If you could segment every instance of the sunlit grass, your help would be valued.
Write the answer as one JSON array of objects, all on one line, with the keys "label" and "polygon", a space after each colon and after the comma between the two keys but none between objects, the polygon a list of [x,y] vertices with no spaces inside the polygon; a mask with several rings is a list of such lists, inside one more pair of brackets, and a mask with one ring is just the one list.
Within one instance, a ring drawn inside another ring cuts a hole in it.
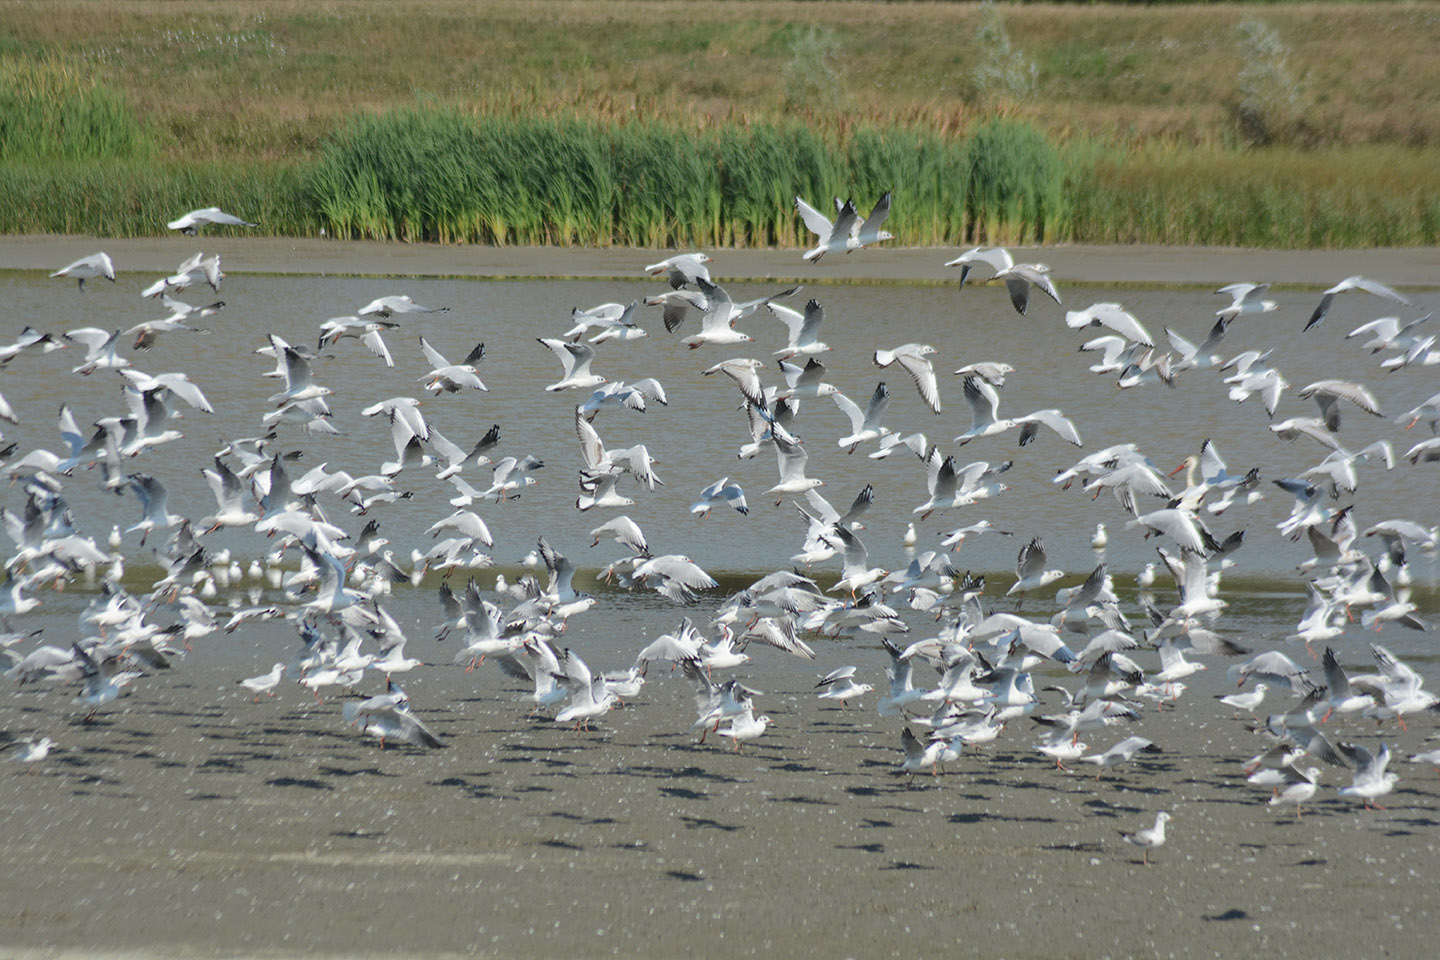
[{"label": "sunlit grass", "polygon": [[[1304,246],[1436,243],[1434,143],[1440,139],[1439,21],[1424,4],[1003,5],[997,8],[1018,54],[1038,66],[1033,93],[994,95],[975,88],[979,14],[974,4],[735,0],[709,6],[698,30],[693,5],[675,0],[354,0],[320,7],[306,0],[242,0],[187,6],[182,24],[163,0],[53,0],[0,6],[0,230],[155,234],[176,211],[219,200],[274,232],[485,243],[797,246],[810,241],[791,204],[797,193],[819,206],[850,197],[864,210],[893,189],[892,229],[904,243],[1145,242]],[[1258,16],[1285,50],[1307,97],[1293,130],[1306,141],[1245,150],[1239,121],[1245,54],[1240,21]],[[810,95],[794,82],[820,50],[824,87]]]}]

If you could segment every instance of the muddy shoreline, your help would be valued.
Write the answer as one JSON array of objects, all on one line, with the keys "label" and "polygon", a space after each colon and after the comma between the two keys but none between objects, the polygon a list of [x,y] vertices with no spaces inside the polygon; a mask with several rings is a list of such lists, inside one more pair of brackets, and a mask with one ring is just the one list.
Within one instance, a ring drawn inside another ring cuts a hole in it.
[{"label": "muddy shoreline", "polygon": [[[0,236],[0,268],[50,271],[102,248],[112,256],[118,271],[166,271],[198,249],[221,252],[226,271],[278,274],[630,279],[641,275],[641,267],[677,252],[612,248],[552,248],[453,246],[257,237],[217,233],[196,238],[176,237],[125,239],[61,236]],[[1440,248],[1296,251],[1140,246],[1114,247],[1060,246],[1013,249],[1018,260],[1041,260],[1050,265],[1057,284],[1200,286],[1272,281],[1279,285],[1326,287],[1357,273],[1405,288],[1440,286]],[[712,250],[716,278],[807,282],[958,282],[958,270],[944,267],[962,248],[890,248],[868,248],[849,256],[807,265],[796,250]]]},{"label": "muddy shoreline", "polygon": [[[1349,777],[1333,768],[1302,820],[1241,779],[1239,762],[1261,748],[1259,738],[1206,695],[1145,718],[1143,733],[1162,748],[1096,780],[1089,765],[1067,774],[1029,747],[1035,736],[1028,721],[933,778],[898,776],[900,720],[877,717],[872,701],[845,709],[814,698],[808,673],[767,656],[753,673],[777,727],[742,753],[688,736],[691,690],[680,677],[654,676],[639,699],[583,733],[528,714],[520,687],[486,668],[474,675],[449,664],[419,669],[407,684],[417,711],[449,744],[441,751],[380,745],[344,726],[338,696],[320,705],[294,683],[256,704],[235,687],[233,673],[204,664],[203,650],[82,724],[67,691],[9,693],[0,703],[0,729],[46,728],[66,747],[28,775],[7,764],[0,773],[8,830],[0,865],[0,956],[360,956],[718,956],[922,956],[942,952],[997,956],[1265,956],[1428,955],[1439,879],[1440,784],[1433,771],[1396,761],[1403,780],[1378,812],[1334,794]],[[1174,813],[1169,840],[1147,868],[1117,833],[1148,825],[1160,808]],[[1426,723],[1383,734],[1399,757],[1423,748]],[[1333,722],[1332,735],[1374,741],[1373,723]],[[1099,749],[1130,731],[1088,735]]]}]

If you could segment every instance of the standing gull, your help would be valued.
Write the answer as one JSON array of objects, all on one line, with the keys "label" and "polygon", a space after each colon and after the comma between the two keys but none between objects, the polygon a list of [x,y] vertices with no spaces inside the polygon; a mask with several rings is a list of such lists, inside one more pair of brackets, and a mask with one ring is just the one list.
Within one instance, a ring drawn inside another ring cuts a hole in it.
[{"label": "standing gull", "polygon": [[[1167,812],[1162,811],[1157,813],[1154,826],[1131,833],[1121,831],[1120,835],[1126,842],[1142,848],[1142,862],[1148,867],[1148,850],[1164,845],[1166,839],[1165,826],[1172,816]],[[1089,761],[1093,758],[1081,758]]]}]

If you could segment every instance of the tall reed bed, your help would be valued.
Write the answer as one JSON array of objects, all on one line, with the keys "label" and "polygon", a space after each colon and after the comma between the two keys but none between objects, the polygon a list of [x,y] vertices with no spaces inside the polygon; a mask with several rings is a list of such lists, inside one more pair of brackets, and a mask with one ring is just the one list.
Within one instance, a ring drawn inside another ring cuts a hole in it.
[{"label": "tall reed bed", "polygon": [[316,236],[323,224],[310,208],[303,178],[296,167],[230,167],[215,165],[157,165],[129,162],[108,163],[26,164],[0,163],[0,233],[17,234],[57,233],[123,237],[164,234],[166,222],[198,206],[219,202],[259,222],[261,231],[277,235]]},{"label": "tall reed bed", "polygon": [[994,120],[970,139],[901,128],[861,127],[820,132],[801,123],[729,124],[697,129],[654,123],[619,123],[588,119],[474,115],[448,108],[426,106],[357,117],[326,142],[310,174],[311,203],[333,235],[415,241],[661,246],[799,246],[812,241],[793,208],[796,195],[825,210],[835,198],[853,198],[866,213],[887,189],[897,197],[890,229],[915,244],[1065,239],[1067,170],[1061,153],[1038,130],[1020,121]]},{"label": "tall reed bed", "polygon": [[0,55],[0,162],[16,163],[90,162],[115,159],[142,158],[154,155],[154,144],[146,129],[118,93],[94,82],[62,62]]},{"label": "tall reed bed", "polygon": [[1241,150],[1119,146],[1081,139],[1058,145],[1028,122],[1001,116],[965,129],[844,123],[724,121],[707,125],[471,112],[430,104],[350,118],[326,139],[317,154],[286,165],[254,159],[205,164],[158,154],[151,134],[118,96],[53,64],[0,59],[0,232],[144,235],[163,232],[165,221],[192,207],[216,202],[259,222],[264,233],[453,243],[645,246],[804,246],[813,241],[792,206],[797,195],[823,210],[849,197],[866,213],[887,189],[895,196],[889,227],[902,244],[931,246],[1060,242],[1198,244],[1296,248],[1440,244],[1440,169],[1425,150],[1367,146],[1308,152],[1278,147]]},{"label": "tall reed bed", "polygon": [[1440,242],[1440,168],[1427,151],[1392,147],[1367,146],[1315,152],[1283,148],[1239,151],[1142,149],[1097,161],[1089,188],[1073,195],[1076,239],[1093,243],[1213,244],[1250,247],[1331,248],[1390,246],[1430,246]]},{"label": "tall reed bed", "polygon": [[317,232],[322,224],[311,212],[296,169],[255,164],[227,166],[156,160],[159,153],[152,133],[118,93],[77,72],[66,63],[0,56],[0,231],[11,233],[90,233],[111,236],[149,235],[164,231],[165,221],[218,197],[279,233],[304,234]]}]

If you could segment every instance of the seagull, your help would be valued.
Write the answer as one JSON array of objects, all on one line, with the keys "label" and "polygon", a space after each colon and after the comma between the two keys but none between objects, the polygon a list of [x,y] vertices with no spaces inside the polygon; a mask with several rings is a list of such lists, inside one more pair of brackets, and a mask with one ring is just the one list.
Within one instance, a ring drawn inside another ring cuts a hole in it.
[{"label": "seagull", "polygon": [[633,299],[628,306],[615,303],[602,304],[588,311],[572,310],[572,319],[577,325],[563,335],[568,339],[577,340],[588,331],[598,329],[598,333],[587,341],[593,345],[612,340],[624,342],[648,336],[647,332],[635,323],[635,313],[640,303],[639,299]]},{"label": "seagull", "polygon": [[1296,808],[1297,819],[1301,817],[1301,806],[1312,799],[1318,790],[1318,781],[1320,774],[1320,768],[1312,766],[1301,770],[1292,764],[1282,766],[1280,773],[1282,778],[1280,784],[1276,784],[1276,791],[1269,801],[1269,805],[1294,804]]},{"label": "seagull", "polygon": [[905,752],[905,758],[900,767],[900,772],[909,775],[909,782],[913,782],[915,773],[927,769],[931,770],[932,776],[936,775],[940,758],[946,747],[944,740],[936,740],[922,744],[907,725],[902,731],[901,744]]},{"label": "seagull", "polygon": [[994,279],[1003,279],[1011,298],[1012,304],[1019,314],[1024,316],[1028,309],[1031,287],[1037,287],[1053,299],[1057,305],[1061,304],[1060,296],[1047,275],[1051,269],[1045,264],[1016,264],[1007,249],[1001,247],[985,248],[977,247],[946,263],[945,266],[961,265],[962,269],[960,284],[962,288],[975,263],[988,263],[995,270]]},{"label": "seagull", "polygon": [[727,503],[744,516],[749,512],[745,499],[743,489],[737,484],[731,483],[728,477],[723,478],[707,486],[700,492],[699,499],[691,505],[690,512],[700,514],[702,518],[708,517],[712,507],[721,502]]},{"label": "seagull", "polygon": [[825,319],[824,309],[816,298],[806,302],[804,314],[771,301],[766,305],[773,315],[787,327],[787,346],[774,352],[775,356],[786,359],[796,356],[811,356],[831,350],[830,346],[818,339],[819,328]]},{"label": "seagull", "polygon": [[1065,315],[1066,325],[1073,329],[1081,329],[1088,326],[1105,327],[1114,331],[1128,341],[1139,343],[1149,347],[1155,347],[1154,340],[1149,333],[1132,314],[1126,311],[1117,303],[1106,302],[1093,304],[1084,310],[1078,311],[1067,311]]},{"label": "seagull", "polygon": [[175,331],[203,333],[209,332],[189,325],[183,322],[193,316],[198,319],[213,315],[226,306],[224,300],[197,307],[164,294],[162,301],[165,307],[171,311],[171,316],[134,325],[124,331],[125,336],[136,335],[132,347],[138,350],[148,350],[152,348],[161,333]]},{"label": "seagull", "polygon": [[187,289],[194,279],[197,272],[204,277],[209,286],[217,293],[220,282],[225,276],[220,268],[220,258],[218,254],[206,258],[202,252],[198,252],[179,264],[174,274],[161,278],[142,291],[141,296],[147,298],[165,295]]},{"label": "seagull", "polygon": [[1245,282],[1239,282],[1223,286],[1214,292],[1218,295],[1231,295],[1232,301],[1230,305],[1217,311],[1215,315],[1227,323],[1241,316],[1275,311],[1278,305],[1276,301],[1264,299],[1272,284],[1266,283],[1261,284]]},{"label": "seagull", "polygon": [[37,740],[27,740],[19,741],[20,749],[11,757],[11,761],[27,764],[27,773],[33,774],[39,761],[44,760],[57,744],[54,740],[47,736]]},{"label": "seagull", "polygon": [[726,719],[732,718],[752,709],[752,696],[760,692],[745,687],[737,679],[716,685],[699,658],[700,637],[686,617],[676,635],[664,635],[640,653],[640,660],[667,659],[678,661],[685,675],[694,684],[697,718],[688,731],[702,731],[700,743]]},{"label": "seagull", "polygon": [[[1102,753],[1078,758],[1083,762],[1096,764],[1100,769],[1097,773],[1097,782],[1105,769],[1130,761],[1141,751],[1158,752],[1152,741],[1138,736],[1131,736],[1114,745]],[[1161,842],[1163,842],[1163,827],[1160,827]]]},{"label": "seagull", "polygon": [[711,280],[706,264],[713,262],[711,257],[702,252],[696,252],[673,256],[654,264],[648,265],[644,268],[647,274],[654,275],[666,274],[668,282],[672,288],[678,290],[689,284],[694,284],[698,279]]},{"label": "seagull", "polygon": [[387,320],[397,314],[420,313],[439,313],[448,311],[450,307],[430,308],[417,304],[409,295],[392,295],[378,298],[357,310],[357,314],[362,317],[375,315]]},{"label": "seagull", "polygon": [[1408,299],[1387,286],[1360,276],[1352,276],[1324,291],[1321,300],[1302,329],[1307,331],[1323,322],[1329,311],[1334,299],[1338,294],[1353,290],[1369,293],[1407,306],[1412,305]]},{"label": "seagull", "polygon": [[421,335],[420,344],[426,359],[432,366],[431,371],[416,380],[424,383],[426,390],[455,393],[467,388],[488,392],[488,387],[479,379],[476,365],[485,357],[485,343],[479,343],[469,352],[461,363],[452,364]]},{"label": "seagull", "polygon": [[937,352],[934,347],[924,344],[908,343],[892,349],[877,349],[872,356],[876,366],[884,368],[896,363],[912,378],[921,397],[934,413],[938,414],[942,411],[935,372],[928,356]]},{"label": "seagull", "polygon": [[888,409],[890,398],[888,387],[882,380],[877,385],[864,410],[838,390],[830,395],[841,411],[845,413],[851,424],[850,433],[838,439],[838,445],[847,448],[847,453],[853,453],[861,443],[871,440],[879,440],[890,434],[891,430],[880,423]]},{"label": "seagull", "polygon": [[725,736],[732,738],[736,752],[741,752],[741,741],[756,739],[763,735],[768,726],[774,722],[768,715],[756,717],[750,707],[746,707],[741,713],[731,719],[731,724],[728,728],[715,730],[718,735]]},{"label": "seagull", "polygon": [[297,401],[307,400],[331,395],[332,389],[313,382],[310,363],[296,348],[286,345],[282,347],[278,337],[271,335],[270,339],[276,351],[277,358],[283,366],[286,388],[268,398],[269,402],[282,406]]},{"label": "seagull", "polygon": [[1372,416],[1380,417],[1384,416],[1375,397],[1363,384],[1333,379],[1327,379],[1310,383],[1295,394],[1302,399],[1313,398],[1319,407],[1325,427],[1332,433],[1338,432],[1341,422],[1339,400],[1346,400]]},{"label": "seagull", "polygon": [[1047,554],[1041,538],[1036,536],[1019,551],[1016,569],[1017,579],[1007,592],[1006,597],[1019,593],[1021,604],[1027,592],[1045,587],[1064,576],[1064,571],[1056,569],[1046,570]]},{"label": "seagull", "polygon": [[1088,749],[1088,744],[1082,741],[1074,740],[1067,734],[1062,731],[1057,739],[1046,740],[1033,746],[1036,750],[1055,760],[1057,769],[1070,770],[1064,764],[1065,760],[1073,761],[1081,758]]},{"label": "seagull", "polygon": [[567,649],[560,661],[561,671],[564,678],[561,682],[571,693],[569,705],[554,716],[555,722],[560,723],[574,722],[576,731],[589,730],[590,720],[607,712],[614,707],[618,699],[615,693],[609,689],[604,676],[594,676],[587,665],[572,651]]},{"label": "seagull", "polygon": [[1333,649],[1327,646],[1324,652],[1322,663],[1326,681],[1325,692],[1326,713],[1320,719],[1321,724],[1327,722],[1333,713],[1350,713],[1359,711],[1373,704],[1374,700],[1371,696],[1353,691],[1346,673],[1340,664]]},{"label": "seagull", "polygon": [[339,339],[348,337],[359,339],[371,353],[380,358],[387,367],[394,367],[394,361],[381,335],[383,331],[396,328],[399,324],[384,320],[366,320],[356,316],[339,316],[330,318],[320,325],[319,346],[338,343]]},{"label": "seagull", "polygon": [[113,282],[115,281],[115,271],[110,257],[105,252],[98,252],[74,262],[51,274],[50,278],[65,277],[76,279],[79,290],[83,291],[85,280],[103,277]]},{"label": "seagull", "polygon": [[893,239],[893,235],[880,229],[890,212],[891,194],[887,191],[862,223],[853,201],[846,201],[840,205],[833,223],[822,213],[797,196],[794,201],[795,207],[809,231],[817,236],[816,246],[802,256],[807,262],[816,262],[827,252],[850,252],[876,242]]},{"label": "seagull", "polygon": [[1265,697],[1268,687],[1266,683],[1257,683],[1251,691],[1219,697],[1219,701],[1234,708],[1237,719],[1241,710],[1251,713],[1252,718],[1258,719],[1257,711]]},{"label": "seagull", "polygon": [[815,688],[824,688],[818,695],[820,699],[838,700],[844,708],[848,699],[854,699],[874,690],[873,685],[866,683],[855,683],[854,676],[857,668],[853,666],[845,666],[837,669],[822,677]]},{"label": "seagull", "polygon": [[964,395],[971,410],[972,422],[970,429],[955,438],[955,442],[962,446],[975,439],[996,435],[1016,427],[1020,428],[1019,445],[1024,446],[1031,443],[1041,424],[1050,428],[1068,442],[1078,446],[1083,445],[1078,432],[1071,421],[1058,409],[1042,410],[1016,418],[997,418],[999,397],[995,387],[979,376],[966,376],[963,382]]},{"label": "seagull", "polygon": [[1378,754],[1373,754],[1366,748],[1357,744],[1339,743],[1335,747],[1355,768],[1351,785],[1340,789],[1336,792],[1341,796],[1361,798],[1366,809],[1377,808],[1382,810],[1387,809],[1373,801],[1391,792],[1398,778],[1397,774],[1387,771],[1390,755],[1388,746],[1382,743]]},{"label": "seagull", "polygon": [[808,453],[798,442],[793,443],[778,435],[774,439],[776,449],[779,474],[779,482],[766,491],[767,496],[773,494],[777,495],[776,506],[780,505],[785,495],[793,495],[802,493],[824,484],[820,479],[806,477],[805,470],[809,457]]},{"label": "seagull", "polygon": [[833,527],[834,536],[840,540],[843,550],[842,577],[828,589],[833,592],[849,591],[852,597],[864,588],[886,576],[889,571],[880,567],[870,567],[868,561],[868,553],[862,541],[850,530],[842,526]]},{"label": "seagull", "polygon": [[138,530],[142,532],[140,546],[144,545],[150,532],[155,529],[166,529],[187,520],[184,516],[169,513],[167,509],[168,494],[164,485],[156,478],[147,474],[137,474],[126,477],[130,486],[141,500],[143,515],[142,520],[124,530],[124,534]]},{"label": "seagull", "polygon": [[98,369],[117,369],[128,366],[130,361],[116,352],[121,331],[117,329],[112,331],[107,331],[92,327],[85,327],[68,331],[62,335],[64,339],[83,344],[87,350],[82,363],[72,369],[72,372],[88,375]]},{"label": "seagull", "polygon": [[167,224],[168,229],[177,230],[188,236],[195,236],[200,228],[208,224],[254,227],[256,223],[246,221],[215,207],[194,210]]},{"label": "seagull", "polygon": [[899,713],[904,713],[909,704],[923,702],[925,690],[913,686],[913,651],[904,651],[885,637],[881,637],[881,643],[890,657],[890,664],[887,668],[888,693],[877,702],[878,713],[882,716],[893,716]]},{"label": "seagull", "polygon": [[765,407],[767,403],[764,389],[759,378],[759,373],[764,365],[756,358],[735,358],[720,362],[702,371],[703,375],[723,374],[734,382],[746,400],[755,407]]},{"label": "seagull", "polygon": [[419,747],[434,749],[445,747],[444,742],[427,726],[407,710],[395,705],[381,705],[365,709],[365,702],[350,702],[342,705],[342,714],[348,724],[359,727],[364,733],[379,738],[382,750],[386,740],[398,740]]},{"label": "seagull", "polygon": [[279,683],[285,669],[285,664],[277,662],[268,673],[237,681],[237,684],[254,693],[254,702],[258,703],[259,695],[264,694],[274,698],[274,689]]},{"label": "seagull", "polygon": [[[705,297],[705,306],[700,331],[680,341],[693,350],[708,343],[729,345],[754,341],[752,337],[734,329],[734,324],[748,313],[743,305],[736,305],[724,288],[702,279],[697,279],[697,283]],[[750,302],[757,305],[764,300]]]},{"label": "seagull", "polygon": [[592,389],[607,382],[607,378],[590,373],[590,366],[595,356],[595,349],[588,345],[551,338],[538,338],[538,342],[552,350],[563,365],[564,375],[561,380],[546,387],[547,391],[556,392],[568,389]]},{"label": "seagull", "polygon": [[[1120,832],[1121,837],[1127,842],[1143,849],[1142,857],[1144,865],[1148,866],[1148,850],[1164,845],[1166,839],[1165,827],[1172,816],[1167,812],[1162,811],[1157,813],[1154,825],[1149,828],[1139,830],[1132,833]],[[1082,757],[1087,761],[1096,759],[1089,757]]]}]

